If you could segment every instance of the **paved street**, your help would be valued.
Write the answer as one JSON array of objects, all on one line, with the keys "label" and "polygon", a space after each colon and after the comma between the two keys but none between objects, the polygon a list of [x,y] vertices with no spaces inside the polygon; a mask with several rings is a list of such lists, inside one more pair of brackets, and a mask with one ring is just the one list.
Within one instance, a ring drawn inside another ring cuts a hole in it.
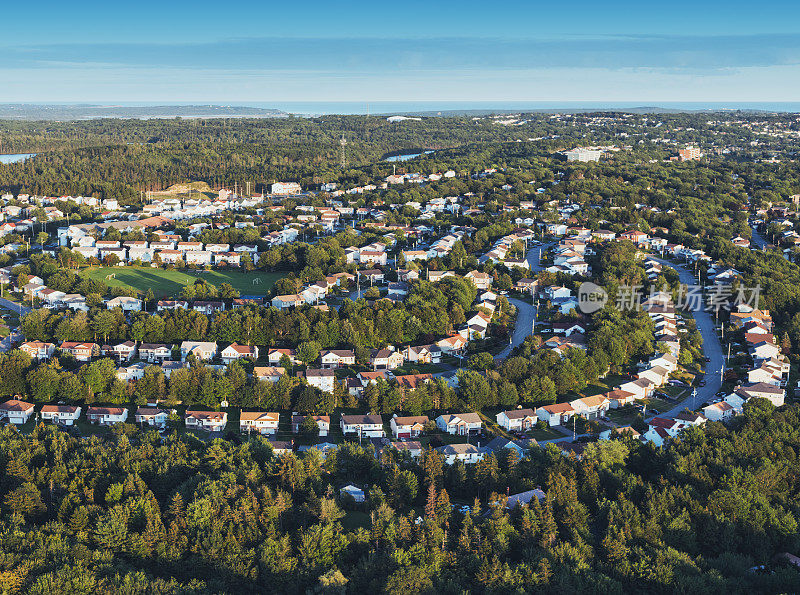
[{"label": "paved street", "polygon": [[531,272],[534,273],[544,270],[544,267],[539,264],[539,261],[544,254],[553,246],[557,244],[557,241],[550,241],[531,247],[526,256],[526,259],[529,263]]},{"label": "paved street", "polygon": [[[711,360],[706,363],[705,374],[705,386],[697,387],[697,394],[694,399],[689,396],[670,410],[660,414],[661,417],[674,417],[686,408],[694,409],[704,402],[714,397],[721,387],[721,372],[724,362],[722,347],[715,329],[714,319],[710,313],[704,310],[695,310],[693,314],[697,327],[703,338],[703,354]],[[665,266],[673,267],[679,274],[680,283],[690,285],[694,284],[695,280],[692,272],[683,266],[666,260],[654,258]]]},{"label": "paved street", "polygon": [[763,236],[759,233],[756,227],[752,227],[752,232],[751,243],[758,248],[763,250],[767,245],[767,243]]},{"label": "paved street", "polygon": [[20,313],[23,316],[32,310],[28,307],[23,305],[23,306],[4,298],[0,298],[0,306],[12,311]]},{"label": "paved street", "polygon": [[496,360],[502,360],[508,357],[511,351],[523,342],[532,332],[532,325],[536,308],[528,302],[515,298],[508,298],[510,303],[514,305],[517,309],[517,315],[510,343],[499,353],[495,357]]}]

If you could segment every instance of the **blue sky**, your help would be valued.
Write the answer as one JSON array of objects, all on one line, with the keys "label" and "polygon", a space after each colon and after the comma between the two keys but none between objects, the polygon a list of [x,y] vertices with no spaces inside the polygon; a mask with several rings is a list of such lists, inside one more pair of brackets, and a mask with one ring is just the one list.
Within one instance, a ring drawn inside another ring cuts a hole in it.
[{"label": "blue sky", "polygon": [[24,3],[18,0],[3,7],[0,17],[6,24],[0,37],[0,102],[154,102],[389,101],[798,101],[800,90],[800,3],[776,2],[757,4],[732,1],[614,2],[462,1],[348,2],[227,2],[144,0],[134,3],[41,1]]}]

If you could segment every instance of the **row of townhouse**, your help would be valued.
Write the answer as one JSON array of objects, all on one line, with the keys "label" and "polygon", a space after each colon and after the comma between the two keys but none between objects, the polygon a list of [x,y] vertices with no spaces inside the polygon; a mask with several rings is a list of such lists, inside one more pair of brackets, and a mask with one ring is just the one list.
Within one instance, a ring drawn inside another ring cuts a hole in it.
[{"label": "row of townhouse", "polygon": [[[155,343],[139,343],[132,341],[126,341],[113,345],[101,345],[91,342],[64,341],[57,347],[62,351],[70,354],[78,361],[86,362],[96,357],[103,356],[113,357],[120,362],[129,362],[138,356],[144,362],[154,364],[163,364],[172,358],[173,349],[171,345]],[[216,342],[185,341],[180,344],[181,361],[185,361],[190,354],[202,360],[210,360],[218,355],[218,347]],[[249,346],[232,343],[219,352],[221,359],[225,365],[240,359],[256,360],[259,356],[258,346]],[[18,347],[37,361],[47,360],[55,354],[56,344],[38,341],[26,341]]]},{"label": "row of townhouse", "polygon": [[176,263],[180,261],[190,264],[206,266],[225,264],[232,266],[240,266],[242,256],[248,255],[256,264],[259,256],[258,246],[254,244],[239,244],[232,246],[227,243],[206,243],[191,241],[178,241],[174,239],[164,239],[150,242],[143,240],[120,241],[95,239],[92,235],[84,235],[76,237],[68,232],[66,238],[75,237],[71,244],[70,249],[86,258],[96,258],[102,260],[109,256],[115,256],[121,263],[132,263],[138,261],[145,263],[155,262],[159,260],[163,263]]}]

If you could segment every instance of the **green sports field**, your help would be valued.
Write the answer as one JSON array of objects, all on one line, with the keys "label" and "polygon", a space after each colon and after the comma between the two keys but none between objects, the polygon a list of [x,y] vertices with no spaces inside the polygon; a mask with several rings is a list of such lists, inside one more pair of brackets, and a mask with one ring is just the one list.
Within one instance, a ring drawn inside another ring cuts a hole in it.
[{"label": "green sports field", "polygon": [[92,279],[102,281],[112,287],[131,287],[143,293],[151,287],[156,297],[168,297],[180,294],[184,286],[194,283],[196,279],[200,278],[217,287],[222,283],[229,283],[243,295],[261,296],[269,292],[277,280],[284,276],[282,273],[267,273],[259,271],[248,272],[238,271],[183,271],[144,267],[126,267],[89,267],[80,272]]}]

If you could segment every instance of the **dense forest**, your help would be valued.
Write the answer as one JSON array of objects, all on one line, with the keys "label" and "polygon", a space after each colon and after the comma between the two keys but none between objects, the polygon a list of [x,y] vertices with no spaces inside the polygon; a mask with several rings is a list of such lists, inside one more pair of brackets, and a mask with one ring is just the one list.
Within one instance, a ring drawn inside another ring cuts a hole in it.
[{"label": "dense forest", "polygon": [[[715,137],[746,146],[756,135],[744,127],[732,129],[698,114],[665,114],[655,118],[639,115],[605,114],[610,119],[603,127],[592,124],[592,118],[603,114],[578,114],[556,119],[546,114],[527,114],[514,126],[499,125],[494,118],[448,117],[390,123],[380,116],[328,116],[316,118],[258,119],[91,120],[70,122],[0,121],[0,146],[5,153],[40,152],[38,157],[0,169],[0,189],[52,195],[82,194],[137,202],[141,191],[158,190],[188,179],[204,181],[215,187],[251,182],[255,191],[261,191],[265,185],[279,180],[295,180],[310,188],[324,182],[363,183],[391,172],[390,164],[378,163],[383,156],[418,150],[460,149],[471,156],[449,161],[459,170],[486,159],[481,147],[498,143],[527,143],[535,140],[535,150],[544,155],[580,144],[618,144],[622,138],[645,143],[639,148],[660,159],[669,154],[659,142],[664,122],[680,129],[672,134],[676,142],[706,144]],[[344,170],[340,166],[340,138],[346,139]],[[759,116],[759,121],[779,121],[779,116]]]},{"label": "dense forest", "polygon": [[[418,463],[389,450],[377,457],[372,447],[349,442],[323,460],[314,450],[303,458],[276,455],[261,438],[241,444],[219,439],[207,444],[188,436],[164,438],[121,425],[110,438],[75,439],[53,427],[41,426],[25,437],[6,426],[0,441],[3,516],[0,525],[0,588],[9,593],[247,593],[465,593],[584,592],[607,593],[772,593],[796,591],[800,572],[774,556],[800,550],[797,457],[800,441],[800,406],[774,412],[767,402],[756,402],[729,429],[719,423],[685,432],[666,449],[624,440],[589,444],[581,460],[563,456],[554,446],[535,450],[521,460],[515,454],[492,456],[473,466],[445,465],[435,451],[427,451]],[[541,486],[547,497],[507,511],[505,496]],[[347,482],[364,487],[368,498],[362,505],[337,493]],[[452,510],[450,504],[470,503],[469,513]]]}]

